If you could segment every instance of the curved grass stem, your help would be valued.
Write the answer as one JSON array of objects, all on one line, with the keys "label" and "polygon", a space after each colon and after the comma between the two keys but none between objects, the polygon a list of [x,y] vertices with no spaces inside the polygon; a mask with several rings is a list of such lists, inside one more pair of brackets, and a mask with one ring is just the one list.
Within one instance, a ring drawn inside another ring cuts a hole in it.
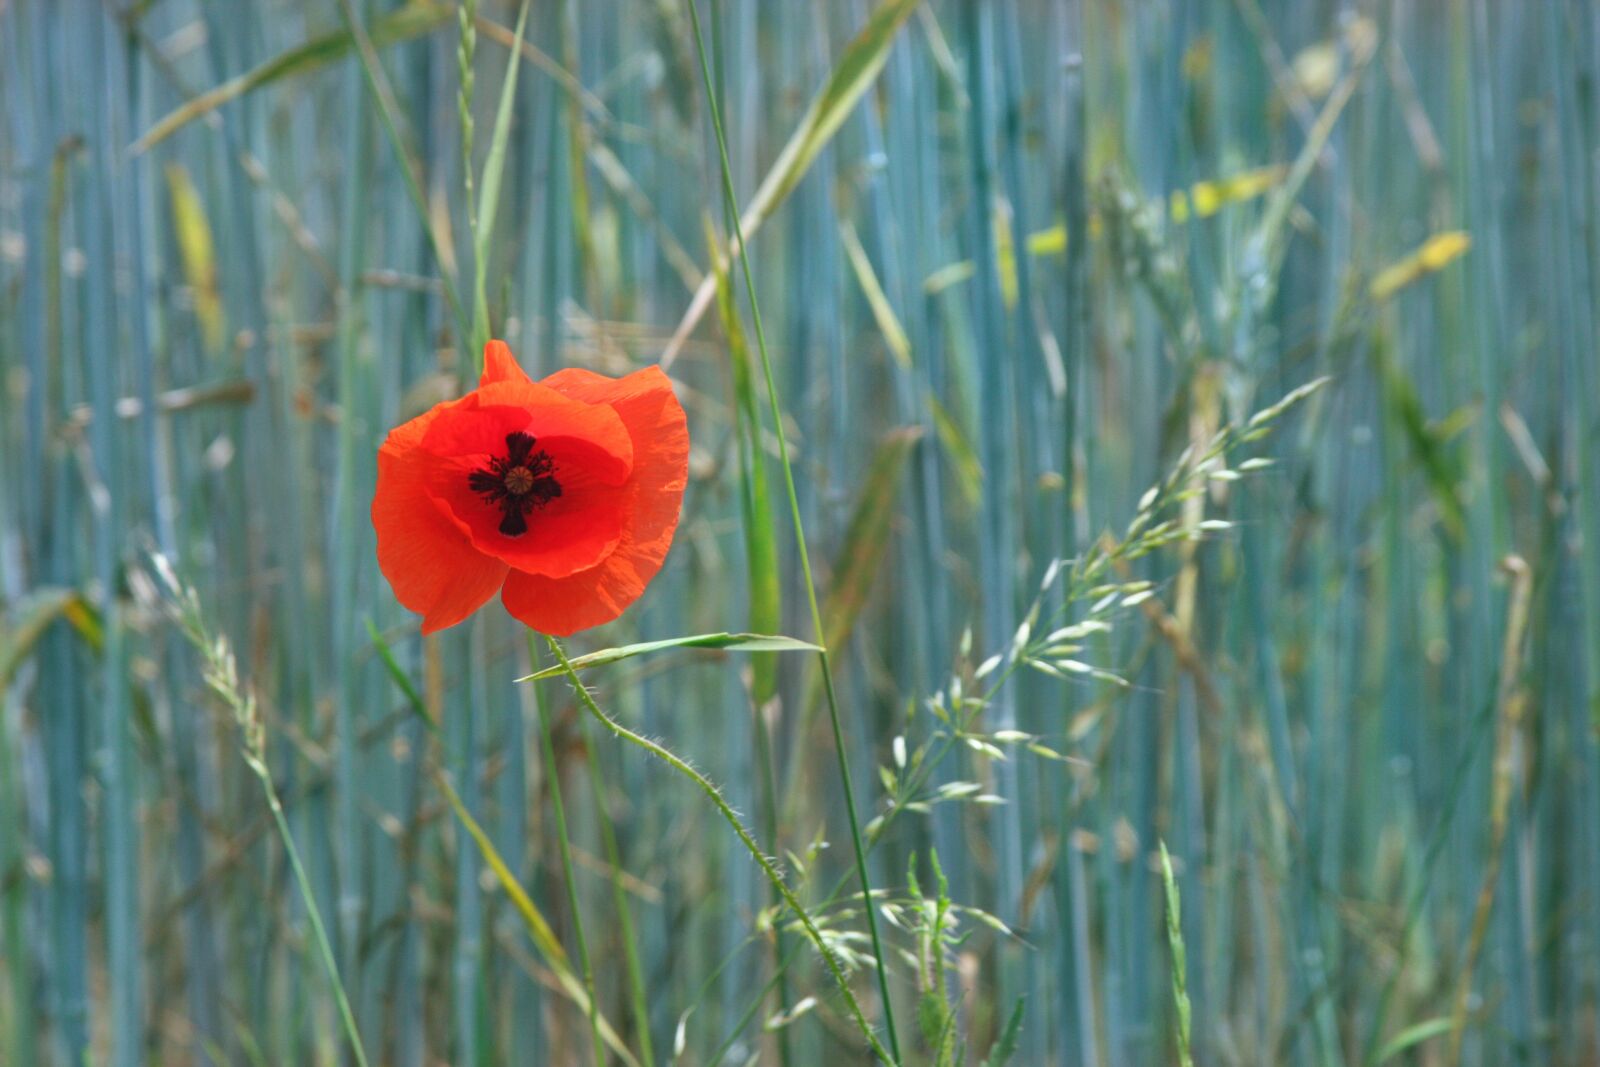
[{"label": "curved grass stem", "polygon": [[368,1067],[367,1057],[341,977],[330,940],[315,901],[315,895],[289,827],[270,773],[260,755],[248,752],[245,759],[262,784],[268,805],[286,852],[316,940],[319,955],[328,974],[343,1028],[358,1067]]},{"label": "curved grass stem", "polygon": [[893,1062],[866,1019],[837,957],[827,945],[814,921],[790,888],[772,861],[759,846],[714,783],[662,745],[625,727],[605,713],[598,705],[582,682],[559,642],[547,635],[546,640],[586,710],[613,735],[645,750],[696,784],[708,797],[787,905],[799,920],[809,939],[818,951],[839,988],[851,1017],[876,1055],[885,1062]]}]

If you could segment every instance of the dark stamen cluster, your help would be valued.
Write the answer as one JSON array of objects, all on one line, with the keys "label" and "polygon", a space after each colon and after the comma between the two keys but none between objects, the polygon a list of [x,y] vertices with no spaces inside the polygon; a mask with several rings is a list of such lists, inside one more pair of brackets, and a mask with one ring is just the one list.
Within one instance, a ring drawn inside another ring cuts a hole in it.
[{"label": "dark stamen cluster", "polygon": [[526,515],[530,509],[543,506],[561,495],[561,486],[554,476],[554,463],[545,451],[532,451],[537,439],[520,431],[506,436],[507,456],[490,458],[488,467],[472,471],[468,476],[471,489],[502,510],[503,518],[498,528],[501,533],[514,538],[528,531]]}]

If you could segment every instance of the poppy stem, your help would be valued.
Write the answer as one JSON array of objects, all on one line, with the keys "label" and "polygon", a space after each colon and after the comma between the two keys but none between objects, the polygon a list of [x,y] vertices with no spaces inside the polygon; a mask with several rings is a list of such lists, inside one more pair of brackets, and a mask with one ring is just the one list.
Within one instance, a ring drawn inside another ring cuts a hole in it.
[{"label": "poppy stem", "polygon": [[799,921],[838,985],[852,1019],[865,1037],[874,1053],[883,1062],[894,1063],[876,1036],[851,988],[847,977],[837,957],[828,946],[815,922],[794,894],[773,862],[759,846],[714,783],[662,745],[630,730],[606,714],[598,705],[582,682],[559,642],[546,634],[546,641],[573,687],[580,701],[592,716],[614,735],[645,750],[691,780],[706,794]]},{"label": "poppy stem", "polygon": [[825,693],[865,915],[873,951],[887,1035],[893,1055],[887,1062],[899,1065],[901,1056],[895,1025],[886,962],[881,941],[866,860],[866,851],[856,807],[827,644],[827,636],[821,615],[782,417],[782,410],[767,345],[732,178],[725,131],[710,72],[699,16],[694,0],[685,0],[692,23],[701,72],[718,149],[722,183],[751,309],[751,313],[796,542],[797,554],[806,590]]}]

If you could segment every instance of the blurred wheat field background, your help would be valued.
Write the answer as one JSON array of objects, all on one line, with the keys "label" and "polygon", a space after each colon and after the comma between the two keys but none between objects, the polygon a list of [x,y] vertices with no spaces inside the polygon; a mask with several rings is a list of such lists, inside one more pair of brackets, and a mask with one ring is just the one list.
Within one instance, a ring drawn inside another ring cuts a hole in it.
[{"label": "blurred wheat field background", "polygon": [[[572,640],[572,655],[659,640],[668,646],[585,669],[595,702],[714,781],[815,920],[879,1038],[906,1064],[1589,1064],[1600,1054],[1600,354],[1600,9],[1585,0],[835,0],[831,2],[532,0],[521,45],[511,0],[0,0],[0,1064],[350,1064],[396,1064],[848,1064],[873,1060],[818,952],[705,794],[678,772],[599,728],[553,665],[499,605],[427,639],[378,573],[370,517],[377,445],[390,427],[475,381],[477,354],[452,301],[483,265],[490,323],[532,374],[665,363],[688,413],[693,446],[683,518],[664,572],[622,620]],[[788,442],[843,726],[832,732],[777,445]],[[490,252],[475,256],[466,184],[495,170],[495,119],[516,56]],[[854,862],[848,794],[859,814],[887,976],[880,986]],[[670,639],[727,632],[790,636],[756,648]],[[775,426],[760,377],[764,341],[784,408]],[[734,205],[726,199],[710,100],[724,121]],[[750,274],[726,253],[740,215]]]}]

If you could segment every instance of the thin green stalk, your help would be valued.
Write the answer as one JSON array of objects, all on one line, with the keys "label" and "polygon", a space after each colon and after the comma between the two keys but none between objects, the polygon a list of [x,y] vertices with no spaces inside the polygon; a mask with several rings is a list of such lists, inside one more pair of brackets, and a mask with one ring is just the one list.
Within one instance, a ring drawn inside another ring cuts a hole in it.
[{"label": "thin green stalk", "polygon": [[[0,947],[6,954],[10,1014],[2,1016],[6,1033],[5,1049],[15,1063],[34,1063],[34,1017],[32,969],[27,958],[24,925],[27,884],[20,879],[0,887]],[[9,700],[0,699],[0,832],[0,870],[10,871],[19,863],[26,836],[18,801],[16,774],[14,768],[10,724],[14,715]]]},{"label": "thin green stalk", "polygon": [[[751,998],[710,1059],[706,1063],[706,1067],[718,1067],[768,996],[782,987],[782,981],[787,972],[787,967],[800,947],[796,942],[788,951],[778,951],[778,965],[771,976],[755,996]],[[720,973],[725,963],[714,973]],[[779,1033],[787,1031],[788,1027],[784,1027]]]},{"label": "thin green stalk", "polygon": [[775,434],[816,643],[821,647],[818,656],[846,807],[865,914],[873,951],[893,1064],[901,1060],[888,981],[888,974],[872,898],[863,840],[858,819],[826,641],[782,417],[782,412],[742,227],[720,109],[713,86],[698,12],[693,0],[686,0],[692,22],[699,64],[717,143],[723,189],[735,231],[742,273],[751,305],[751,313]]},{"label": "thin green stalk", "polygon": [[252,693],[240,683],[235,656],[226,638],[212,633],[208,628],[195,592],[181,583],[165,558],[157,554],[151,560],[156,587],[168,597],[167,607],[185,637],[203,656],[203,675],[210,689],[229,707],[242,734],[241,755],[260,783],[290,863],[300,895],[313,930],[318,952],[327,973],[344,1030],[359,1067],[369,1065],[328,934],[316,901],[316,895],[289,827],[282,804],[266,762],[265,727]]},{"label": "thin green stalk", "polygon": [[650,1030],[649,1001],[646,995],[633,922],[621,878],[622,859],[607,801],[608,792],[601,763],[595,746],[586,744],[591,782],[595,799],[595,809],[608,867],[608,878],[619,925],[619,933],[623,943],[625,960],[643,1066],[653,1067],[654,1059]]},{"label": "thin green stalk", "polygon": [[[579,897],[572,860],[569,834],[549,718],[549,711],[542,693],[535,694],[541,733],[541,747],[547,782],[550,790],[562,863],[563,877],[572,916],[576,946],[588,1003],[587,1013],[596,1067],[604,1067],[605,1055],[598,1024],[596,991],[591,960],[583,927]],[[533,640],[530,634],[529,642],[532,653]]]},{"label": "thin green stalk", "polygon": [[607,715],[595,702],[557,640],[546,635],[547,643],[586,709],[608,730],[619,738],[644,749],[695,783],[709,798],[771,883],[797,917],[834,978],[853,1020],[877,1056],[886,1062],[892,1062],[863,1013],[839,961],[828,947],[814,921],[782,877],[772,861],[761,849],[713,783],[665,747],[628,729]]},{"label": "thin green stalk", "polygon": [[266,765],[258,754],[246,752],[246,761],[261,782],[275,823],[286,850],[299,890],[315,935],[319,955],[328,974],[344,1030],[350,1043],[359,1067],[368,1067],[368,1061],[342,981],[331,943],[315,900],[315,895],[284,814],[282,806]]}]

